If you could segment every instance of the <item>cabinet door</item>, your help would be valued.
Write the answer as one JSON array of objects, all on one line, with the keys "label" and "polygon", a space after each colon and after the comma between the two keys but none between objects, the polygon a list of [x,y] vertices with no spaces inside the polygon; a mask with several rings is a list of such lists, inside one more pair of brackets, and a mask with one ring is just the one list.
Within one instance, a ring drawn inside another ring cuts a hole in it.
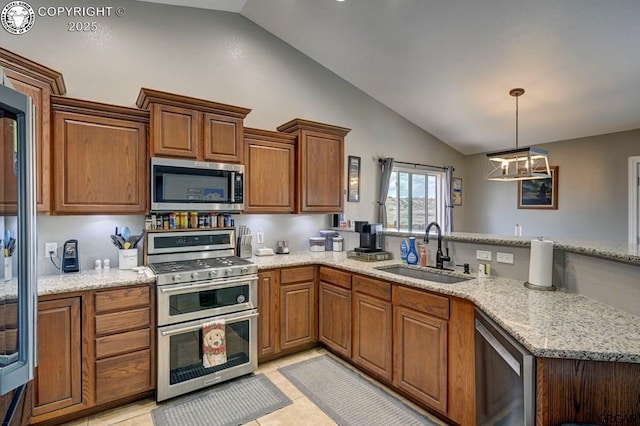
[{"label": "cabinet door", "polygon": [[293,348],[297,346],[315,342],[317,339],[317,328],[316,324],[317,312],[314,282],[304,282],[304,283],[281,285],[280,290],[280,346],[281,350]]},{"label": "cabinet door", "polygon": [[243,136],[243,119],[210,113],[204,113],[203,118],[203,156],[204,160],[228,163],[243,163],[243,149],[244,145]]},{"label": "cabinet door", "polygon": [[300,203],[299,207],[301,212],[343,212],[344,152],[344,137],[312,131],[304,130],[301,134],[299,145],[299,167]]},{"label": "cabinet door", "polygon": [[[50,100],[51,90],[49,85],[43,83],[10,70],[6,69],[5,73],[15,90],[30,96],[35,107],[35,134],[36,142],[35,146],[36,176],[36,199],[38,212],[48,212],[50,208],[50,160]],[[0,212],[15,212],[16,204],[16,199],[11,197],[5,198],[0,193]],[[13,173],[6,173],[13,170],[12,164],[6,162],[8,157],[5,157],[3,177],[16,180]],[[8,141],[5,137],[3,145]]]},{"label": "cabinet door", "polygon": [[396,370],[394,377],[394,385],[406,391],[426,404],[444,413],[447,408],[447,322],[441,319],[433,317],[402,307],[395,307],[395,333],[394,350]]},{"label": "cabinet door", "polygon": [[319,340],[324,343],[335,352],[347,357],[351,358],[351,291],[325,282],[320,282],[319,287]]},{"label": "cabinet door", "polygon": [[33,415],[37,416],[82,403],[81,378],[81,336],[80,297],[38,302],[38,363],[34,383]]},{"label": "cabinet door", "polygon": [[56,213],[145,213],[147,208],[148,180],[146,170],[146,125],[142,123],[95,116],[55,111],[53,115],[54,125],[54,153],[55,191],[54,204]]},{"label": "cabinet door", "polygon": [[245,213],[294,213],[295,179],[295,146],[291,144],[264,141],[246,140],[245,145]]},{"label": "cabinet door", "polygon": [[151,156],[158,156],[181,157],[195,159],[200,157],[201,140],[202,113],[192,109],[156,104],[151,105],[150,120],[150,125],[152,130],[151,139]]},{"label": "cabinet door", "polygon": [[392,306],[390,302],[356,292],[353,292],[353,330],[354,334],[353,343],[353,362],[389,381],[392,381]]},{"label": "cabinet door", "polygon": [[258,273],[258,311],[260,314],[258,318],[258,357],[273,354],[279,352],[279,296],[278,285],[276,279],[277,271],[267,271]]}]

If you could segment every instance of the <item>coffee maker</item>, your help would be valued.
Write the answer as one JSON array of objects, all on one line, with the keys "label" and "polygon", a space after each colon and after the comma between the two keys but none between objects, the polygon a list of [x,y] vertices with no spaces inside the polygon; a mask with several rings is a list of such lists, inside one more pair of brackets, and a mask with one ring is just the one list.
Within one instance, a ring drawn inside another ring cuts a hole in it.
[{"label": "coffee maker", "polygon": [[377,252],[382,251],[381,242],[382,224],[373,223],[371,224],[366,221],[355,221],[355,231],[360,233],[360,246],[355,248],[354,251],[365,253]]}]

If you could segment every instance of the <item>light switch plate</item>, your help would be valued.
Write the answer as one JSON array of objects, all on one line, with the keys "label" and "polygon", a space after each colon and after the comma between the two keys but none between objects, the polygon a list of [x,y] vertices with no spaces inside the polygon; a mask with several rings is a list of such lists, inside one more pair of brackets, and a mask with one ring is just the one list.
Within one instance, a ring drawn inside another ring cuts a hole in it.
[{"label": "light switch plate", "polygon": [[512,253],[504,253],[498,252],[497,255],[497,262],[502,263],[510,264],[514,264],[514,257]]},{"label": "light switch plate", "polygon": [[490,251],[476,250],[476,259],[481,260],[491,261],[492,259],[492,252]]}]

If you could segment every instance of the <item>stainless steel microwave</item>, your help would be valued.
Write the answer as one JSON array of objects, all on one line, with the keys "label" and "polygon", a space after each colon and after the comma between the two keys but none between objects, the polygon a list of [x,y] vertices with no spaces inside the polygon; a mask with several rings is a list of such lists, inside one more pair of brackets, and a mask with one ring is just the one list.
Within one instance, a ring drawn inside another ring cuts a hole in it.
[{"label": "stainless steel microwave", "polygon": [[161,158],[152,157],[151,162],[151,211],[216,211],[231,212],[244,210],[244,165]]}]

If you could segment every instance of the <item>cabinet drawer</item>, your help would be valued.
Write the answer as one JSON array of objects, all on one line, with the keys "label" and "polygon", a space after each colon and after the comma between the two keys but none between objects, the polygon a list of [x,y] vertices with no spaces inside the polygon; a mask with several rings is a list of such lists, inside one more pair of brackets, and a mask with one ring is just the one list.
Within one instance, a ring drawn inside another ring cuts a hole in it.
[{"label": "cabinet drawer", "polygon": [[95,329],[96,335],[103,335],[127,331],[139,328],[148,328],[150,325],[150,308],[143,308],[139,309],[100,315],[95,316]]},{"label": "cabinet drawer", "polygon": [[390,283],[374,279],[358,276],[353,276],[353,287],[355,291],[382,299],[382,300],[391,301],[392,292],[391,289],[392,285]]},{"label": "cabinet drawer", "polygon": [[151,379],[151,365],[150,350],[144,350],[128,354],[109,358],[95,362],[96,386],[96,403],[101,403],[125,397],[149,390],[152,386]]},{"label": "cabinet drawer", "polygon": [[314,281],[314,266],[305,267],[285,269],[281,270],[280,284],[285,284],[299,282]]},{"label": "cabinet drawer", "polygon": [[97,292],[95,295],[95,310],[96,314],[109,311],[130,309],[136,307],[149,306],[150,302],[150,289],[149,285],[144,287],[136,287],[107,291]]},{"label": "cabinet drawer", "polygon": [[320,267],[319,272],[319,276],[321,281],[327,282],[347,289],[351,289],[351,274],[333,269],[325,267]]},{"label": "cabinet drawer", "polygon": [[146,329],[138,330],[101,337],[95,339],[96,346],[95,349],[95,356],[98,359],[130,352],[149,348],[151,340],[150,329]]},{"label": "cabinet drawer", "polygon": [[432,315],[447,319],[449,318],[449,298],[444,296],[437,295],[423,291],[400,286],[399,285],[394,287],[394,303],[403,306]]}]

